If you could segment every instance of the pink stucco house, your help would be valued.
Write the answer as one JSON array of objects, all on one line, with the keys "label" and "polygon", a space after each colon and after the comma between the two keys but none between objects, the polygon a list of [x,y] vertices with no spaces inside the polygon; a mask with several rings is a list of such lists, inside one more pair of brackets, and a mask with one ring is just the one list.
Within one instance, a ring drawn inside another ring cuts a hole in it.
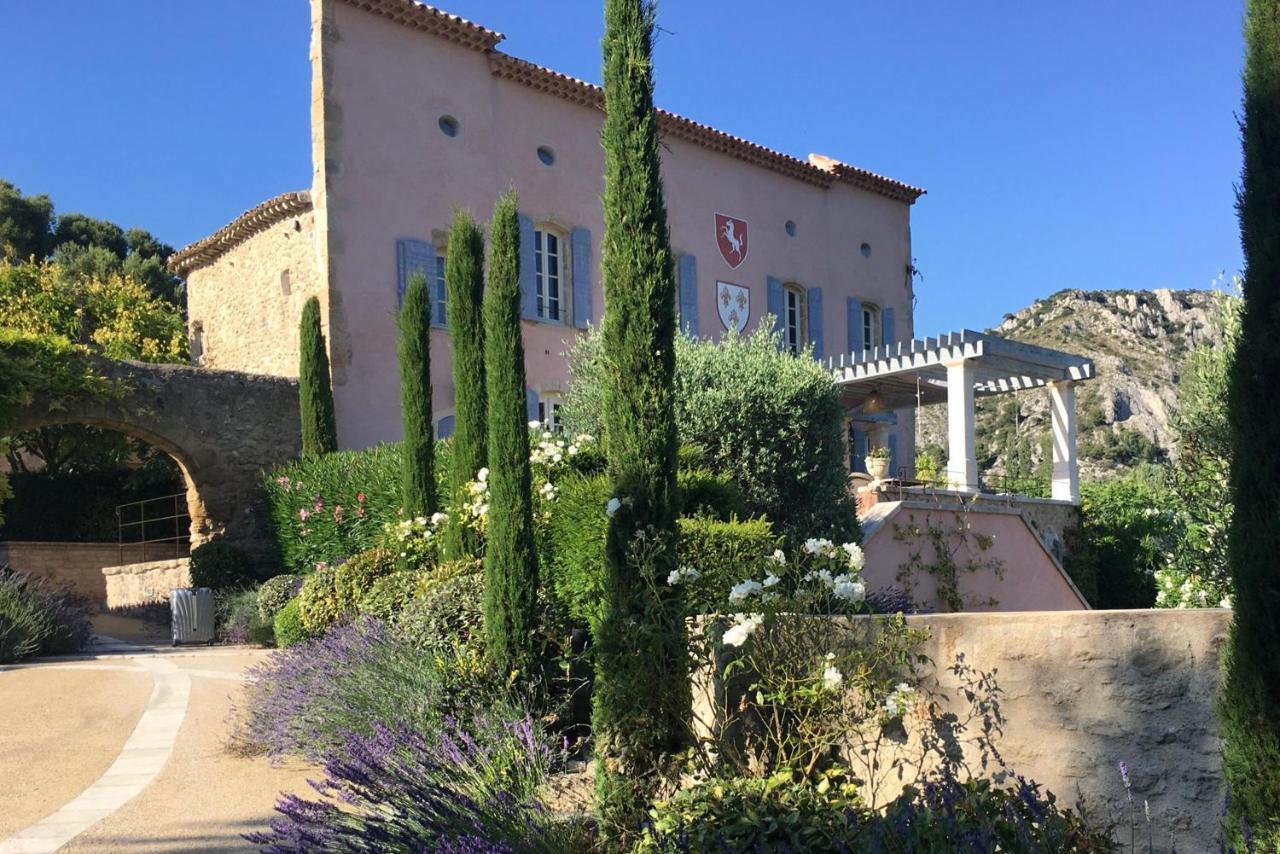
[{"label": "pink stucco house", "polygon": [[[320,301],[331,350],[340,445],[355,449],[400,437],[394,326],[400,292],[414,270],[441,282],[447,226],[456,205],[485,220],[499,192],[514,186],[521,201],[524,328],[530,418],[552,421],[567,386],[565,347],[602,317],[603,303],[599,272],[604,158],[599,142],[603,102],[600,88],[501,52],[502,34],[411,0],[311,0],[312,187],[273,198],[175,255],[171,266],[186,278],[193,354],[205,366],[284,375],[297,373],[296,325],[303,301],[315,294]],[[816,154],[800,160],[672,113],[662,112],[663,172],[677,272],[681,326],[690,333],[716,339],[732,328],[753,328],[768,312],[790,346],[822,358],[913,338],[910,211],[923,190]],[[850,418],[853,467],[870,445],[888,447],[904,466],[911,462],[914,428],[910,407],[893,414]],[[440,434],[451,431],[453,398],[448,311],[441,287],[433,352],[434,405]]]}]

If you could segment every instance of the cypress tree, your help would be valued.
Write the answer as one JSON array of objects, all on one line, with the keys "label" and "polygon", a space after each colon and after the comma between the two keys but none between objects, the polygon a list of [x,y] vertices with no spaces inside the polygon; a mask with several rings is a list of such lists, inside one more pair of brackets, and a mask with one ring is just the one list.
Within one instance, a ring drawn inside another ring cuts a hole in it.
[{"label": "cypress tree", "polygon": [[516,197],[512,191],[499,198],[491,222],[487,288],[483,300],[488,417],[489,516],[485,559],[484,624],[491,658],[505,672],[519,672],[526,681],[533,676],[537,661],[536,629],[537,621],[538,560],[534,540],[525,383],[524,351],[521,332],[519,272],[519,232]]},{"label": "cypress tree", "polygon": [[401,505],[407,518],[433,515],[437,507],[434,465],[434,445],[430,367],[430,342],[431,300],[425,276],[420,273],[412,276],[407,286],[399,318],[398,360],[399,364],[403,435]]},{"label": "cypress tree", "polygon": [[[469,214],[456,210],[449,235],[446,274],[448,322],[452,337],[453,349],[452,371],[455,400],[455,419],[450,486],[454,504],[461,502],[463,489],[487,463],[486,390],[482,304],[484,289],[484,238]],[[452,555],[476,554],[480,550],[474,534],[458,525],[451,525],[446,534],[446,551]]]},{"label": "cypress tree", "polygon": [[335,409],[330,377],[330,368],[325,339],[321,329],[319,300],[313,296],[305,303],[301,317],[300,328],[299,402],[301,418],[302,452],[304,456],[317,455],[335,451],[337,447]]},{"label": "cypress tree", "polygon": [[1231,474],[1234,514],[1228,536],[1228,555],[1234,589],[1233,625],[1227,649],[1220,715],[1225,773],[1231,796],[1230,832],[1239,839],[1251,832],[1255,841],[1250,850],[1280,850],[1280,561],[1280,421],[1276,417],[1274,397],[1280,386],[1280,352],[1274,341],[1280,329],[1280,0],[1248,0],[1245,26],[1246,54],[1241,125],[1244,164],[1237,202],[1245,264],[1240,337],[1230,375],[1228,403],[1234,461]]},{"label": "cypress tree", "polygon": [[[673,756],[686,747],[690,706],[684,631],[678,605],[664,593],[666,576],[675,568],[675,483],[677,442],[673,396],[675,330],[673,265],[660,173],[657,119],[653,102],[652,44],[656,13],[649,0],[606,0],[603,45],[605,108],[602,142],[605,153],[604,227],[602,275],[605,303],[602,332],[606,366],[604,442],[615,500],[607,534],[604,613],[598,636],[593,727],[597,760],[597,792],[602,818],[614,831],[634,830],[648,803],[663,782]],[[639,538],[644,538],[644,560],[631,559]]]}]

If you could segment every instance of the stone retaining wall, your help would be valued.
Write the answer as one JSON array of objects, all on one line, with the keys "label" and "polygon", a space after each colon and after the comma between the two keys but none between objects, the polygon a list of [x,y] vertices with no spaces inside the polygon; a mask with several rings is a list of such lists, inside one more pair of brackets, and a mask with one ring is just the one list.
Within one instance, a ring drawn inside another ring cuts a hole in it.
[{"label": "stone retaining wall", "polygon": [[189,568],[190,558],[177,558],[172,559],[102,568],[101,573],[105,580],[106,596],[106,606],[111,609],[168,601],[172,588],[190,587]]},{"label": "stone retaining wall", "polygon": [[[1073,806],[1080,796],[1095,816],[1120,821],[1118,836],[1129,839],[1128,800],[1117,764],[1127,763],[1140,838],[1147,839],[1142,803],[1149,803],[1156,851],[1216,851],[1224,791],[1215,711],[1219,679],[1219,648],[1226,638],[1231,617],[1228,610],[1151,610],[944,614],[909,617],[909,622],[932,631],[923,651],[934,664],[919,687],[934,704],[931,716],[923,702],[907,720],[907,737],[888,735],[879,748],[880,773],[859,775],[876,781],[878,803],[897,795],[903,782],[917,778],[920,767],[937,768],[939,750],[949,753],[959,773],[1007,779],[1018,773],[1053,791],[1062,805]],[[707,715],[704,681],[695,680],[695,715]],[[934,751],[925,747],[921,735],[934,737]],[[905,764],[901,773],[890,766],[896,759]]]},{"label": "stone retaining wall", "polygon": [[[75,543],[18,541],[0,542],[0,565],[8,565],[13,569],[68,586],[77,592],[100,604],[105,603],[107,595],[106,585],[102,571],[102,567],[143,560],[147,557],[141,545],[127,545],[122,548],[118,543]],[[152,556],[158,550],[153,545]]]}]

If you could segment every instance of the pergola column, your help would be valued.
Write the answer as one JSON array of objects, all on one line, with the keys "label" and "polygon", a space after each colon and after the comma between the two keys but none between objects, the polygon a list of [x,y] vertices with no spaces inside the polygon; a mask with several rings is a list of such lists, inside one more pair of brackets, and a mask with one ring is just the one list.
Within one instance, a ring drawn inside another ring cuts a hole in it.
[{"label": "pergola column", "polygon": [[1068,501],[1078,504],[1080,500],[1079,476],[1076,452],[1077,432],[1074,383],[1068,379],[1049,383],[1052,438],[1052,476],[1051,495],[1053,499]]},{"label": "pergola column", "polygon": [[979,487],[976,454],[974,388],[976,376],[975,366],[970,359],[945,362],[947,381],[948,454],[947,480],[952,487],[967,492],[977,492]]}]

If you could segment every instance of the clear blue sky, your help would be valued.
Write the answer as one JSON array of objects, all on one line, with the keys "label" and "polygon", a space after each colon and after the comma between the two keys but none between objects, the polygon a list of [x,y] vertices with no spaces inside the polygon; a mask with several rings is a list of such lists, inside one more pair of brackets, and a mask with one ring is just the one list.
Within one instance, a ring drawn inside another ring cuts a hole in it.
[{"label": "clear blue sky", "polygon": [[[914,254],[925,278],[918,286],[917,332],[994,325],[1004,314],[1061,288],[1206,287],[1218,270],[1237,271],[1241,260],[1233,203],[1240,158],[1234,114],[1239,104],[1241,0],[1126,0],[1122,2],[882,2],[875,0],[668,2],[661,6],[657,68],[660,105],[793,155],[820,152],[929,189],[913,211]],[[198,238],[270,195],[310,185],[308,15],[306,0],[137,0],[103,3],[0,0],[6,32],[0,75],[7,83],[0,129],[0,174],[29,193],[48,192],[61,212],[78,211],[149,229],[177,246]],[[507,34],[504,50],[590,81],[599,81],[600,3],[589,0],[543,0],[532,17],[528,0],[446,0],[444,8]]]}]

